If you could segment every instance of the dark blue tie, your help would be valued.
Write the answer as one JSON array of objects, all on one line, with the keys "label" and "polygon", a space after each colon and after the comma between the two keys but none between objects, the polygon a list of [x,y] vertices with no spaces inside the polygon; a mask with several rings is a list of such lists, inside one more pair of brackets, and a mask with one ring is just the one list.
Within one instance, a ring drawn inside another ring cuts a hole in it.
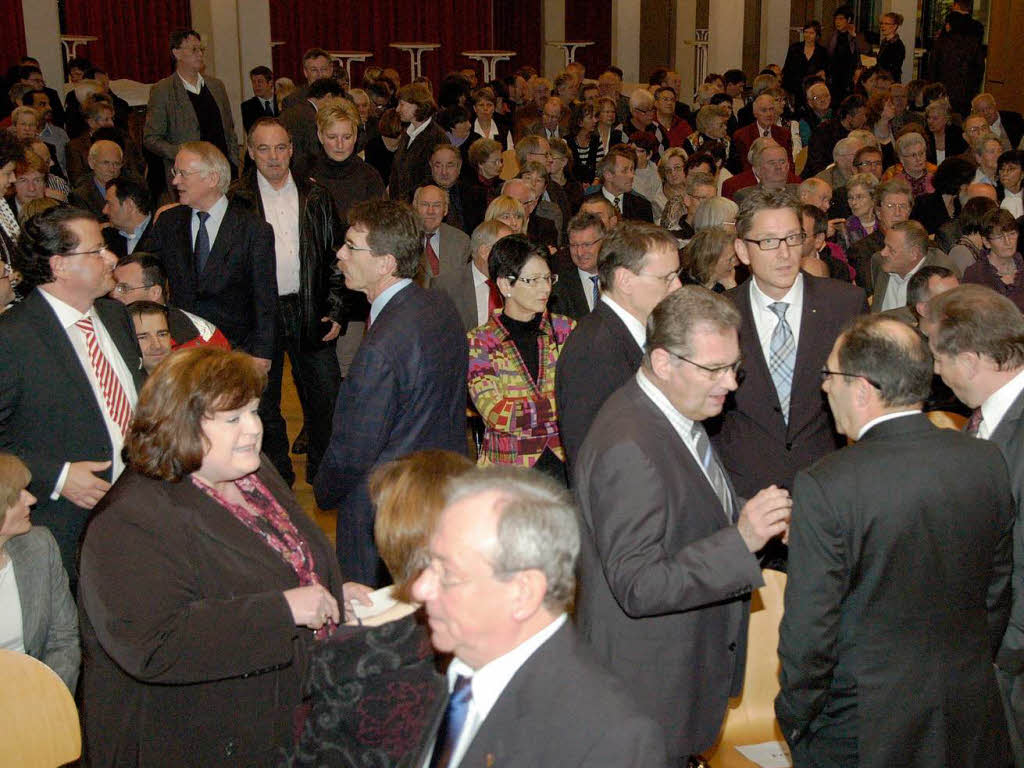
[{"label": "dark blue tie", "polygon": [[599,275],[593,275],[589,278],[592,283],[592,288],[593,304],[595,308],[599,299]]},{"label": "dark blue tie", "polygon": [[438,734],[429,768],[447,768],[450,762],[465,723],[472,694],[471,682],[472,678],[460,675],[457,678],[446,708],[445,717]]},{"label": "dark blue tie", "polygon": [[194,254],[197,276],[201,276],[205,268],[210,252],[210,244],[208,232],[206,228],[206,222],[210,215],[207,211],[195,211],[199,220],[199,224],[194,246]]}]

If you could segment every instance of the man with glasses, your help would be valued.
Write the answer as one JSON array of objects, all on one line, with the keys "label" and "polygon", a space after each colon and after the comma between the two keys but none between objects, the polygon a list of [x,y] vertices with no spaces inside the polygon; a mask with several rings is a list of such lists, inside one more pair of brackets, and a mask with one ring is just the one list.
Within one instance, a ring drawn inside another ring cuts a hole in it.
[{"label": "man with glasses", "polygon": [[[786,191],[755,190],[742,203],[736,225],[735,254],[750,269],[751,277],[730,293],[742,318],[740,337],[746,375],[742,388],[730,396],[720,418],[708,427],[739,495],[746,498],[771,484],[790,489],[796,472],[836,449],[842,442],[834,430],[819,390],[818,372],[842,326],[866,308],[863,290],[844,282],[800,273],[802,244],[805,238],[795,201]],[[767,562],[784,563],[784,552],[777,545],[766,556]]]},{"label": "man with glasses", "polygon": [[872,271],[873,299],[871,305],[871,313],[878,313],[906,306],[908,282],[924,266],[943,267],[950,270],[959,278],[960,273],[955,260],[942,251],[930,245],[928,234],[920,222],[905,220],[888,227],[884,234],[884,247],[872,257]]},{"label": "man with glasses", "polygon": [[726,180],[722,187],[722,195],[740,204],[746,196],[755,190],[782,190],[788,187],[792,193],[796,194],[798,185],[803,181],[793,172],[788,152],[771,137],[762,137],[754,140],[748,153],[748,158],[751,165],[750,169]]},{"label": "man with glasses", "polygon": [[374,543],[374,512],[367,480],[375,466],[419,450],[438,449],[467,453],[466,423],[468,344],[460,316],[451,299],[442,291],[426,291],[414,282],[422,267],[423,243],[419,221],[410,206],[400,201],[369,201],[355,205],[348,213],[349,227],[336,261],[348,288],[365,294],[371,303],[367,329],[337,396],[330,442],[313,483],[317,504],[323,509],[338,509],[336,549],[345,577],[375,587],[392,583]]},{"label": "man with glasses", "polygon": [[553,286],[549,300],[549,308],[552,313],[564,315],[576,320],[593,311],[600,297],[598,258],[601,246],[607,232],[601,219],[595,215],[581,212],[568,222],[568,247],[559,253],[556,265],[559,281]]},{"label": "man with glasses", "polygon": [[94,142],[88,151],[88,164],[92,173],[73,189],[68,199],[71,204],[89,211],[105,222],[107,183],[119,176],[123,163],[123,154],[121,148],[115,143],[106,139]]},{"label": "man with glasses", "polygon": [[[779,725],[792,750],[793,765],[888,767],[908,763],[978,766],[1010,765],[1010,749],[992,661],[1008,622],[1014,504],[1005,464],[996,446],[953,430],[936,428],[920,410],[931,388],[933,360],[923,337],[898,320],[871,315],[857,320],[837,339],[821,373],[821,384],[840,433],[857,442],[796,475],[785,613],[779,630],[780,692],[774,705]],[[991,326],[982,326],[971,339],[986,339]],[[957,288],[939,298],[944,300],[965,289]],[[971,317],[970,309],[955,316]]]},{"label": "man with glasses", "polygon": [[[621,123],[617,128],[627,137],[637,132],[653,134],[658,141],[658,145],[662,148],[668,148],[669,145],[665,131],[656,119],[657,115],[655,101],[655,97],[647,89],[637,88],[630,94],[629,101],[630,119]],[[660,154],[655,153],[653,159],[656,163]]]},{"label": "man with glasses", "polygon": [[597,413],[606,399],[632,376],[640,365],[645,337],[645,324],[653,308],[667,295],[680,287],[678,273],[680,268],[678,242],[673,235],[660,227],[642,222],[624,222],[607,234],[601,244],[597,261],[599,296],[593,311],[582,317],[567,341],[558,360],[556,374],[556,398],[562,441],[570,468]]},{"label": "man with glasses", "polygon": [[180,145],[186,142],[203,141],[213,144],[226,158],[232,169],[232,176],[237,176],[238,160],[238,148],[232,109],[225,86],[221,80],[208,75],[203,75],[205,46],[198,32],[191,30],[180,30],[172,33],[169,42],[170,52],[175,64],[175,72],[155,84],[150,93],[143,133],[143,146],[163,159],[169,187],[172,181],[171,172]]},{"label": "man with glasses", "polygon": [[730,301],[699,286],[686,286],[660,301],[648,319],[642,366],[601,407],[577,456],[574,475],[582,525],[578,625],[600,661],[619,676],[645,713],[657,720],[667,734],[671,766],[687,766],[715,742],[730,698],[742,692],[750,592],[764,583],[755,554],[772,537],[786,534],[791,504],[788,492],[773,485],[750,495],[749,502],[739,498],[704,430],[703,422],[718,415],[737,386],[742,359],[739,339],[740,315]]},{"label": "man with glasses", "polygon": [[53,208],[31,218],[24,227],[13,264],[28,289],[26,298],[6,313],[0,327],[0,449],[14,453],[23,459],[33,475],[29,490],[39,501],[33,510],[33,522],[49,528],[57,540],[73,592],[77,581],[77,547],[90,512],[125,468],[120,453],[145,374],[133,326],[122,304],[103,298],[114,285],[115,256],[105,246],[97,218],[78,208]]},{"label": "man with glasses", "polygon": [[875,231],[855,243],[847,253],[848,262],[855,268],[857,285],[861,286],[869,296],[873,294],[873,266],[876,254],[880,253],[885,245],[885,233],[896,224],[908,220],[913,206],[913,197],[910,186],[904,179],[896,178],[876,185],[873,195],[877,225]]},{"label": "man with glasses", "polygon": [[545,102],[541,111],[540,120],[525,128],[524,135],[533,135],[540,136],[546,139],[563,138],[567,127],[567,118],[568,112],[561,99],[556,96],[551,96]]}]

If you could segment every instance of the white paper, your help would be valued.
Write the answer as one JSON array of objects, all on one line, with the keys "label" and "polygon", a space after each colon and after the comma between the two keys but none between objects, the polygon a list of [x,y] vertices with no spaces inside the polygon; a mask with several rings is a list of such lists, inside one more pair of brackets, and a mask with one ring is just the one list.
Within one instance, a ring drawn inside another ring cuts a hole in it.
[{"label": "white paper", "polygon": [[372,601],[372,605],[368,606],[356,601],[351,602],[352,608],[356,616],[361,619],[366,619],[380,614],[397,604],[397,600],[392,596],[393,586],[389,586],[370,593],[369,597]]},{"label": "white paper", "polygon": [[736,749],[745,757],[763,768],[792,768],[792,759],[787,745],[778,741],[772,741],[753,745],[737,746]]}]

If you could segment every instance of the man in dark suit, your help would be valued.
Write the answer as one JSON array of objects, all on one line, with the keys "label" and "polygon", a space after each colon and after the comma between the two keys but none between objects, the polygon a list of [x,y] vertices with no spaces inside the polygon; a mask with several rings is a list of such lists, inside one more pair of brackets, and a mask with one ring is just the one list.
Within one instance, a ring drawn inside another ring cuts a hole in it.
[{"label": "man in dark suit", "polygon": [[907,302],[907,288],[909,281],[917,271],[926,266],[943,267],[952,271],[959,277],[959,270],[954,260],[941,250],[930,246],[927,232],[921,224],[911,219],[895,224],[885,232],[883,249],[872,257],[872,274],[873,296],[870,312],[875,313],[905,307]]},{"label": "man in dark suit", "polygon": [[876,185],[873,195],[877,225],[874,232],[858,241],[848,251],[848,261],[856,271],[856,284],[865,289],[866,295],[873,295],[874,291],[873,278],[875,254],[880,253],[885,246],[885,233],[898,223],[907,221],[913,206],[913,196],[908,183],[903,179],[896,178]]},{"label": "man in dark suit", "polygon": [[[1024,343],[1024,318],[1010,300],[983,286],[965,285],[934,297],[927,307],[927,321],[933,324],[930,339],[936,370],[959,398],[979,415],[968,422],[969,431],[999,447],[1008,468],[1016,512],[1013,536],[1014,561],[1012,581],[1014,585],[1010,618],[996,657],[996,672],[1017,766],[1024,763],[1024,591],[1018,588],[1024,581],[1024,469]],[[956,478],[966,477],[964,467],[956,469]]]},{"label": "man in dark suit", "polygon": [[866,99],[862,96],[855,94],[843,99],[836,111],[834,117],[822,122],[812,133],[808,146],[808,157],[802,172],[804,176],[812,176],[824,169],[832,162],[834,146],[840,139],[844,138],[853,130],[862,128],[866,121]]},{"label": "man in dark suit", "polygon": [[124,176],[119,176],[107,182],[103,213],[108,219],[110,226],[104,228],[103,233],[108,246],[115,254],[121,262],[136,251],[145,252],[151,249],[151,236],[153,221],[153,208],[152,199],[147,185],[140,180]]},{"label": "man in dark suit", "polygon": [[987,93],[981,93],[973,98],[971,104],[972,113],[979,114],[986,119],[988,129],[998,137],[1003,145],[1004,151],[1018,148],[1024,135],[1024,118],[1019,112],[1007,110],[998,110],[994,95]]},{"label": "man in dark suit", "polygon": [[447,670],[449,700],[437,734],[414,765],[449,766],[558,766],[562,768],[663,768],[667,765],[664,738],[658,724],[641,712],[616,679],[598,666],[578,639],[566,612],[575,592],[575,567],[581,544],[575,509],[563,491],[539,474],[510,467],[471,471],[450,481],[446,504],[428,546],[429,564],[412,586],[413,597],[424,604],[429,617],[432,643],[440,653],[455,655]]},{"label": "man in dark suit", "polygon": [[653,207],[646,198],[632,191],[636,163],[635,153],[627,147],[616,146],[610,149],[597,165],[597,175],[601,182],[601,193],[615,208],[624,220],[639,220],[653,223]]},{"label": "man in dark suit", "polygon": [[73,189],[69,197],[69,202],[73,205],[88,210],[102,220],[105,220],[104,210],[107,203],[106,194],[107,190],[106,185],[120,174],[122,168],[123,154],[121,148],[113,141],[101,140],[91,144],[88,155],[88,162],[91,173]]},{"label": "man in dark suit", "polygon": [[374,466],[417,450],[436,448],[465,453],[467,448],[466,415],[468,348],[462,324],[451,300],[440,291],[425,291],[412,281],[419,272],[423,251],[419,225],[409,205],[396,201],[375,201],[358,204],[349,211],[349,229],[337,259],[349,289],[363,292],[372,303],[367,330],[337,397],[331,440],[313,485],[318,505],[325,509],[338,509],[336,549],[345,578],[378,587],[390,581],[377,552],[373,532],[373,513],[367,481]]},{"label": "man in dark suit", "polygon": [[187,141],[178,152],[173,169],[173,182],[182,204],[166,210],[153,225],[152,236],[153,248],[163,260],[168,276],[171,295],[176,306],[206,318],[220,328],[233,347],[242,349],[260,360],[268,371],[274,353],[277,330],[277,286],[274,251],[274,234],[271,226],[251,213],[243,203],[226,199],[231,173],[226,159],[211,143]]},{"label": "man in dark suit", "polygon": [[250,211],[273,227],[277,281],[276,310],[279,330],[267,384],[259,406],[264,425],[263,449],[289,484],[294,482],[286,424],[279,407],[286,351],[302,409],[304,426],[308,438],[306,480],[311,482],[330,438],[330,424],[341,376],[334,343],[345,324],[344,304],[359,296],[345,290],[342,279],[335,268],[335,255],[341,243],[341,227],[328,189],[289,171],[292,151],[287,131],[278,119],[259,118],[248,135],[247,150],[256,170],[244,174],[232,190],[230,199],[244,203]]},{"label": "man in dark suit", "polygon": [[33,290],[0,319],[0,449],[19,455],[33,475],[28,490],[39,500],[33,510],[33,521],[52,530],[74,591],[77,580],[77,550],[89,513],[124,468],[121,448],[144,376],[139,348],[129,316],[120,303],[102,298],[113,286],[114,255],[106,249],[97,218],[79,209],[57,207],[32,218],[23,231],[13,264]]},{"label": "man in dark suit", "polygon": [[458,270],[468,263],[470,238],[462,231],[444,222],[449,206],[447,193],[442,189],[431,184],[418,188],[413,195],[412,204],[423,230],[423,254],[425,273],[430,288],[441,275]]},{"label": "man in dark suit", "polygon": [[730,293],[742,317],[740,336],[745,372],[744,386],[729,397],[721,416],[707,427],[740,496],[747,497],[771,483],[790,489],[795,473],[842,444],[833,426],[819,387],[819,371],[843,325],[866,308],[863,291],[845,282],[801,274],[799,267],[803,236],[800,219],[787,192],[756,191],[750,195],[739,212],[735,245],[738,258],[751,269],[751,277]]},{"label": "man in dark suit", "polygon": [[253,124],[261,117],[278,117],[279,111],[274,92],[274,79],[272,71],[269,67],[260,65],[254,68],[249,72],[250,82],[254,95],[241,103],[240,107],[244,132],[248,134]]},{"label": "man in dark suit", "polygon": [[432,283],[431,288],[445,292],[452,299],[467,332],[487,322],[491,312],[503,306],[503,298],[496,284],[489,280],[488,259],[493,244],[499,239],[514,233],[508,226],[496,219],[478,224],[469,242],[468,250],[472,257],[452,271],[445,271]]},{"label": "man in dark suit", "polygon": [[602,243],[598,260],[600,299],[593,311],[581,319],[566,341],[558,360],[556,371],[556,401],[563,445],[571,466],[595,417],[605,400],[635,374],[641,362],[647,318],[657,303],[680,286],[678,244],[672,235],[660,227],[640,222],[624,222],[609,233]]},{"label": "man in dark suit", "polygon": [[556,226],[552,220],[538,214],[537,209],[539,199],[531,184],[522,179],[517,178],[506,181],[502,186],[501,194],[521,201],[527,218],[524,226],[525,234],[535,244],[554,247],[558,246],[558,235]]},{"label": "man in dark suit", "polygon": [[790,166],[793,164],[791,130],[775,124],[778,118],[774,98],[768,94],[762,94],[751,102],[755,121],[739,129],[733,134],[730,147],[729,170],[735,175],[751,169],[751,163],[747,156],[754,141],[758,138],[771,138],[786,150]]},{"label": "man in dark suit", "polygon": [[740,693],[744,676],[750,591],[764,584],[754,552],[787,529],[791,504],[788,492],[773,486],[757,493],[746,504],[736,496],[700,422],[719,413],[729,392],[735,390],[741,358],[738,334],[740,315],[728,300],[698,286],[686,286],[662,300],[651,313],[642,368],[603,404],[575,461],[575,487],[580,509],[582,541],[577,616],[581,632],[605,667],[619,676],[647,714],[657,719],[667,733],[670,758],[684,761],[712,746],[720,729],[730,697]]},{"label": "man in dark suit", "polygon": [[598,261],[601,246],[607,233],[601,219],[593,214],[581,212],[568,221],[568,255],[561,251],[554,265],[559,276],[558,282],[553,286],[549,300],[549,308],[552,313],[562,314],[577,320],[592,311],[597,304],[600,295]]},{"label": "man in dark suit", "polygon": [[444,222],[471,235],[466,225],[466,208],[465,204],[466,190],[460,179],[462,164],[462,156],[459,150],[450,144],[442,144],[434,148],[429,161],[432,183],[448,193],[448,210]]},{"label": "man in dark suit", "polygon": [[932,425],[920,409],[930,390],[934,362],[921,335],[891,317],[862,316],[838,338],[828,358],[822,386],[840,432],[858,442],[800,472],[796,478],[784,616],[779,632],[780,685],[775,711],[782,731],[791,746],[795,765],[878,768],[903,765],[1008,766],[1010,751],[992,663],[1007,623],[1012,562],[1013,499],[1006,468],[996,447]]},{"label": "man in dark suit", "polygon": [[302,103],[308,96],[309,87],[319,79],[333,78],[333,65],[329,54],[321,48],[313,47],[304,52],[302,59],[303,74],[306,79],[306,84],[297,88],[285,98],[281,105],[282,112],[297,104]]}]

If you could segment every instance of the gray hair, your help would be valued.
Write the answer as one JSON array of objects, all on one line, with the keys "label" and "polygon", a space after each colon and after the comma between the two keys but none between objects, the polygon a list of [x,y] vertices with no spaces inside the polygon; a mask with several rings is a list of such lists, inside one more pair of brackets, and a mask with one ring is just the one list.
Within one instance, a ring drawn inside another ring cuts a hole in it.
[{"label": "gray hair", "polygon": [[503,236],[501,233],[502,229],[512,231],[510,227],[496,219],[483,222],[475,228],[470,238],[469,249],[471,254],[475,255],[482,247],[487,247],[491,246]]},{"label": "gray hair", "polygon": [[431,183],[416,188],[413,195],[412,204],[415,206],[418,202],[421,196],[422,191],[430,187],[434,187],[442,192],[444,201],[446,207],[450,206],[450,197],[448,191],[435,184]]},{"label": "gray hair", "polygon": [[748,160],[752,167],[756,167],[760,164],[760,160],[764,152],[771,147],[783,147],[770,136],[768,137],[760,137],[753,142],[748,153]]},{"label": "gray hair", "polygon": [[571,603],[576,589],[575,568],[580,550],[580,537],[576,510],[567,492],[553,481],[536,472],[521,468],[491,466],[473,470],[451,479],[447,485],[446,506],[486,492],[498,492],[497,544],[491,562],[496,578],[509,577],[524,570],[540,570],[548,582],[543,604],[551,611],[564,611]]},{"label": "gray hair", "polygon": [[860,141],[863,146],[868,147],[872,147],[878,149],[880,146],[878,140],[871,131],[864,129],[857,129],[850,132],[846,138],[851,138]]},{"label": "gray hair", "polygon": [[979,155],[983,154],[986,144],[991,141],[994,141],[1001,144],[1000,140],[992,131],[986,131],[977,135],[971,144],[971,149],[975,155]]},{"label": "gray hair", "polygon": [[856,137],[848,136],[836,142],[832,154],[833,160],[837,162],[839,155],[852,151],[855,155],[856,151],[864,144]]},{"label": "gray hair", "polygon": [[720,196],[716,196],[703,201],[698,207],[694,216],[693,229],[697,232],[713,228],[719,228],[731,222],[734,226],[738,216],[739,207],[733,200]]},{"label": "gray hair", "polygon": [[655,102],[654,96],[649,91],[644,88],[635,88],[629,96],[629,108],[651,107]]},{"label": "gray hair", "polygon": [[197,156],[201,175],[204,179],[211,173],[216,173],[218,177],[218,188],[221,194],[227,193],[231,180],[229,163],[223,153],[214,144],[204,141],[193,141],[182,143],[179,147],[179,152],[185,151]]},{"label": "gray hair", "polygon": [[925,112],[926,116],[935,113],[941,113],[947,117],[951,117],[951,107],[947,98],[940,98],[929,103],[925,108]]},{"label": "gray hair", "polygon": [[741,316],[732,302],[702,286],[686,285],[662,299],[648,317],[646,324],[645,363],[649,365],[651,353],[657,349],[663,349],[678,355],[688,356],[692,353],[691,345],[693,333],[699,328],[708,328],[717,332],[733,329],[738,332],[741,322]]},{"label": "gray hair", "polygon": [[901,135],[896,141],[896,149],[897,155],[901,157],[904,153],[917,146],[927,147],[925,140],[922,135],[916,132],[909,132]]},{"label": "gray hair", "polygon": [[715,179],[712,175],[705,172],[698,171],[694,171],[686,176],[684,184],[684,192],[692,196],[695,193],[698,186],[707,186],[716,187]]}]

